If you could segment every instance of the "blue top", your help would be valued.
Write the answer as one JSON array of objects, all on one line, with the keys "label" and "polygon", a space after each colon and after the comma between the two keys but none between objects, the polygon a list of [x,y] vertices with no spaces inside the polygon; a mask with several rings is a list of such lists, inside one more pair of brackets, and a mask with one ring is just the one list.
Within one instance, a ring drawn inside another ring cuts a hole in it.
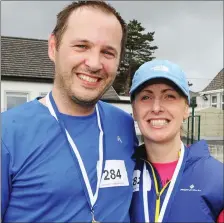
[{"label": "blue top", "polygon": [[[48,108],[42,105],[37,99],[3,113],[2,114],[2,165],[1,212],[2,222],[90,222],[92,218],[85,193],[84,186],[74,153],[69,146],[67,140],[55,118],[49,114]],[[134,130],[134,123],[132,117],[127,113],[115,107],[101,101],[98,104],[104,135],[104,155],[106,162],[103,176],[98,198],[95,209],[95,219],[102,222],[106,221],[111,222],[130,222],[128,211],[130,206],[132,195],[132,175],[134,168],[134,162],[131,157],[137,142]],[[61,115],[65,125],[75,142],[84,162],[93,192],[96,190],[96,163],[99,158],[98,149],[99,130],[96,124],[96,111],[93,114],[85,117],[77,117],[66,115]]]},{"label": "blue top", "polygon": [[[216,222],[217,219],[220,213],[224,208],[223,173],[223,163],[222,163],[210,156],[208,147],[205,141],[201,140],[187,148],[185,146],[185,153],[180,171],[177,178],[175,186],[170,198],[164,215],[163,222]],[[146,157],[146,153],[144,145],[136,150],[135,156],[137,162],[135,167],[134,176],[139,178],[133,178],[134,190],[131,208],[131,222],[144,222],[143,189],[142,175],[144,160]],[[152,186],[147,190],[148,202],[148,206],[150,222],[154,222],[156,206],[156,199],[160,199],[160,211],[169,186],[169,184],[159,197],[157,195],[156,197],[155,182],[153,175],[153,170],[156,175],[157,182],[161,192],[162,184],[158,174],[155,169],[146,162],[149,175],[148,183]],[[136,182],[140,185],[136,188]]]}]

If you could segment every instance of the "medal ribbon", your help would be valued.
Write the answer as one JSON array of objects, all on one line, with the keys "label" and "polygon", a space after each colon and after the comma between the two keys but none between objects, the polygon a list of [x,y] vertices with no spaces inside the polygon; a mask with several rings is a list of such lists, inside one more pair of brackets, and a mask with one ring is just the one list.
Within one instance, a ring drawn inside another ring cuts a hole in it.
[{"label": "medal ribbon", "polygon": [[[176,181],[182,165],[184,156],[184,145],[185,144],[181,143],[181,149],[179,159],[173,175],[167,192],[158,218],[158,222],[162,222],[169,201],[175,185]],[[143,202],[145,222],[151,222],[149,221],[148,204],[147,185],[146,178],[147,171],[146,167],[146,163],[144,161],[143,172]]]},{"label": "medal ribbon", "polygon": [[[93,193],[88,176],[86,170],[80,154],[77,148],[75,143],[71,137],[69,133],[65,127],[64,128],[65,133],[67,137],[68,142],[72,149],[77,159],[82,176],[87,190],[90,202],[90,206],[92,214],[93,214],[93,209],[98,197],[98,194],[101,180],[103,172],[103,132],[101,124],[99,111],[97,103],[96,105],[97,121],[100,132],[99,137],[99,165],[97,169],[97,184],[95,194],[93,194]],[[63,121],[58,119],[58,117],[60,113],[59,112],[57,107],[55,103],[51,91],[46,97],[46,103],[50,113],[58,122],[59,123]],[[53,108],[52,104],[54,105],[55,109]],[[58,113],[58,116],[55,114]]]}]

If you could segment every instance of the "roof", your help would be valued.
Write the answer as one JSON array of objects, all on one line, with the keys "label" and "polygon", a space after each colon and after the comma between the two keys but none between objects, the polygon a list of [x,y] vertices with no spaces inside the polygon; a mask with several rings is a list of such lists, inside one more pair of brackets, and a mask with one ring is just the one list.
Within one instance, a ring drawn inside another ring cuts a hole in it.
[{"label": "roof", "polygon": [[202,92],[214,90],[223,89],[224,87],[224,69],[222,69],[209,84]]},{"label": "roof", "polygon": [[198,96],[200,94],[197,92],[189,91],[190,95],[190,98]]},{"label": "roof", "polygon": [[[27,80],[36,82],[41,80],[42,82],[44,81],[53,82],[54,72],[54,66],[53,62],[49,59],[48,54],[48,41],[46,40],[34,39],[17,37],[1,36],[1,71],[2,79]],[[113,87],[110,87],[108,91],[104,94],[102,98],[106,100],[108,99],[119,100],[119,97]]]}]

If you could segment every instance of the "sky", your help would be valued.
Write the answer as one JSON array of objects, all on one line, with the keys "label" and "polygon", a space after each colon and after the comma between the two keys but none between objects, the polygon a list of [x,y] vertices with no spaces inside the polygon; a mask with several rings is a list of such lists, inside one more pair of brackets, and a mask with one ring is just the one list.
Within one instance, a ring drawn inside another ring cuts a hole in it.
[{"label": "sky", "polygon": [[[223,1],[109,1],[110,4],[116,8],[127,22],[136,18],[142,24],[146,32],[155,32],[153,45],[157,45],[159,49],[155,51],[154,56],[158,59],[166,59],[171,61],[180,65],[185,72],[188,80],[193,84],[191,91],[202,91],[212,80],[223,67]],[[40,39],[48,39],[50,33],[55,26],[57,13],[72,1],[1,1],[1,35],[6,36],[11,36]]]}]

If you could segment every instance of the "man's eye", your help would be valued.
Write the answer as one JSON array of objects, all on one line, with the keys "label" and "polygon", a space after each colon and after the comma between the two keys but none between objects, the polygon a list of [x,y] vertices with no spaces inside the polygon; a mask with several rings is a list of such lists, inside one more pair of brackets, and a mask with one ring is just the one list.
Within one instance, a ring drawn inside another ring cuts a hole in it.
[{"label": "man's eye", "polygon": [[86,49],[88,47],[85,45],[75,45],[75,47],[83,49]]},{"label": "man's eye", "polygon": [[103,53],[110,56],[114,56],[115,55],[111,52],[107,51],[103,51]]}]

